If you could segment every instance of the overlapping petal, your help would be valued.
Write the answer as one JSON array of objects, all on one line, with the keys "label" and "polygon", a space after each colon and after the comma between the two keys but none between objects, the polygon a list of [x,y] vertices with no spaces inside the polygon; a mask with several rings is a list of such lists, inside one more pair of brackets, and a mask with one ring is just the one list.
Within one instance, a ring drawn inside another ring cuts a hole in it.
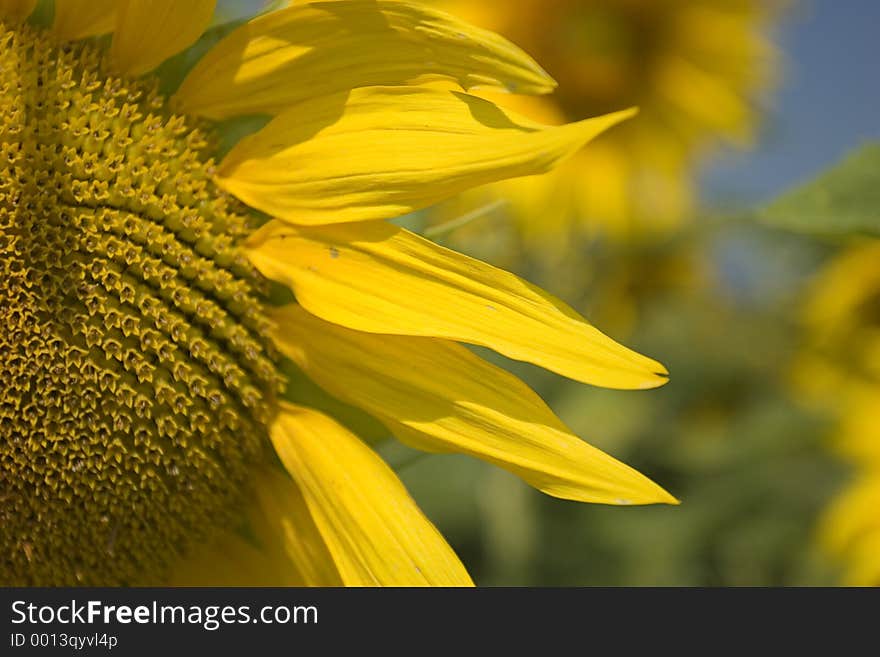
[{"label": "overlapping petal", "polygon": [[528,55],[498,35],[470,25],[444,13],[406,1],[372,0],[342,0],[335,2],[300,3],[252,20],[232,33],[206,55],[184,81],[174,100],[183,111],[216,119],[245,114],[276,113],[311,96],[325,96],[363,86],[409,84],[440,80],[454,80],[465,89],[479,86],[498,87],[522,93],[547,93],[556,84]]},{"label": "overlapping petal", "polygon": [[659,363],[630,350],[607,337],[561,301],[512,274],[437,245],[406,230],[381,221],[317,227],[297,227],[273,221],[253,236],[247,256],[266,277],[288,285],[305,308],[322,319],[364,332],[437,337],[487,346],[513,359],[531,362],[578,381],[615,388],[651,388],[667,382],[666,371]]},{"label": "overlapping petal", "polygon": [[257,504],[250,514],[250,527],[260,543],[263,552],[277,564],[275,570],[297,578],[302,586],[339,586],[343,584],[342,577],[310,511],[302,492],[294,481],[280,471],[268,470],[258,476],[256,483]]},{"label": "overlapping petal", "polygon": [[108,33],[114,29],[116,22],[116,12],[119,0],[55,0],[54,9],[54,16],[52,30],[56,37],[63,40],[75,40]]},{"label": "overlapping petal", "polygon": [[288,476],[275,468],[266,468],[255,473],[253,481],[257,498],[251,506],[247,515],[247,538],[233,531],[227,531],[209,544],[198,547],[184,559],[177,562],[167,582],[172,586],[341,586],[342,581],[329,552],[313,521],[300,491]]},{"label": "overlapping petal", "polygon": [[119,72],[129,75],[138,75],[148,72],[170,57],[190,46],[199,38],[211,21],[216,0],[118,0],[115,28],[110,52],[113,65]]},{"label": "overlapping petal", "polygon": [[24,21],[32,12],[36,6],[36,0],[0,0],[0,19],[13,23],[18,23]]},{"label": "overlapping petal", "polygon": [[219,185],[253,207],[291,223],[312,225],[390,218],[423,208],[471,187],[507,178],[543,173],[602,132],[633,114],[632,110],[614,113],[559,127],[547,127],[518,116],[483,99],[460,92],[422,87],[372,87],[310,98],[281,113],[257,133],[241,141],[222,162],[216,179]]},{"label": "overlapping petal", "polygon": [[284,403],[270,431],[275,450],[302,492],[305,503],[346,585],[392,585],[405,586],[428,585],[462,586],[471,584],[471,580],[455,554],[432,524],[425,518],[394,473],[376,454],[356,437],[327,416],[312,410]]},{"label": "overlapping petal", "polygon": [[218,586],[226,587],[249,586],[301,586],[305,584],[298,578],[291,576],[296,573],[286,563],[279,564],[267,555],[264,550],[260,549],[233,532],[227,532],[218,537],[210,545],[197,547],[193,553],[182,559],[176,560],[165,585],[177,587]]},{"label": "overlapping petal", "polygon": [[513,375],[482,360],[462,346],[444,340],[368,334],[339,327],[314,317],[298,306],[286,306],[273,314],[279,328],[275,339],[280,349],[311,377],[332,394],[361,407],[382,420],[398,438],[417,447],[433,451],[455,451],[481,458],[517,474],[535,487],[551,495],[580,501],[618,504],[675,503],[675,499],[643,475],[574,436],[533,391]]}]

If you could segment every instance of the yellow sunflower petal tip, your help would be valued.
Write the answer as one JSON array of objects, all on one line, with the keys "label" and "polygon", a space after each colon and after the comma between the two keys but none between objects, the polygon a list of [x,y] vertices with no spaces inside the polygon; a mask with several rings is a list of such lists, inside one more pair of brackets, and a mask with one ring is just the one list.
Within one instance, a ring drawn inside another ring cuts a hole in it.
[{"label": "yellow sunflower petal tip", "polygon": [[651,372],[650,378],[646,379],[638,389],[645,390],[653,389],[661,387],[665,385],[669,382],[669,375],[665,372]]},{"label": "yellow sunflower petal tip", "polygon": [[681,501],[651,479],[636,470],[622,464],[629,470],[629,476],[625,477],[621,475],[619,480],[620,488],[619,496],[607,501],[608,504],[619,506],[639,506],[659,504],[676,506],[681,504]]},{"label": "yellow sunflower petal tip", "polygon": [[326,391],[364,410],[383,422],[396,437],[415,448],[444,452],[458,452],[486,460],[513,473],[537,489],[557,498],[613,505],[674,504],[676,500],[648,477],[575,436],[533,390],[512,374],[489,363],[457,343],[433,338],[378,335],[343,328],[315,317],[300,306],[287,305],[271,313],[278,328],[275,340],[280,350]]},{"label": "yellow sunflower petal tip", "polygon": [[576,131],[580,134],[581,142],[572,144],[576,147],[572,151],[576,151],[600,134],[619,124],[632,118],[637,115],[639,111],[637,107],[632,107],[585,119],[559,127],[557,130],[562,131],[570,130]]},{"label": "yellow sunflower petal tip", "polygon": [[618,470],[616,474],[617,496],[609,498],[605,503],[616,506],[640,506],[660,504],[675,506],[680,505],[681,501],[647,476],[621,462],[617,462]]},{"label": "yellow sunflower petal tip", "polygon": [[659,504],[675,506],[680,505],[680,501],[654,482],[646,479],[646,482],[652,484],[630,497],[619,497],[609,501],[608,504],[614,506],[643,506]]},{"label": "yellow sunflower petal tip", "polygon": [[633,106],[616,112],[611,113],[609,116],[616,116],[621,121],[631,118],[639,114],[640,110],[639,106]]},{"label": "yellow sunflower petal tip", "polygon": [[668,381],[663,365],[612,340],[560,300],[512,274],[436,244],[413,233],[384,222],[368,222],[316,227],[298,227],[272,220],[253,236],[248,246],[248,258],[264,276],[292,288],[300,304],[311,313],[332,323],[368,333],[436,337],[485,346],[513,359],[530,362],[583,383],[621,389],[643,389],[659,387]]}]

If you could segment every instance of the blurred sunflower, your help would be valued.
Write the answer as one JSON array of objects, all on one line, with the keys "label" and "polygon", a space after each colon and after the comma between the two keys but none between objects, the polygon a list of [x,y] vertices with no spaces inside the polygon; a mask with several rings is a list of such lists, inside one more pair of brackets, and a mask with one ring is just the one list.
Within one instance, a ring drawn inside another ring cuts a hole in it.
[{"label": "blurred sunflower", "polygon": [[[143,584],[156,582],[279,584],[469,584],[465,569],[383,460],[333,415],[286,400],[307,376],[337,399],[379,419],[396,438],[427,451],[461,451],[506,468],[549,495],[588,502],[635,504],[676,501],[653,482],[574,436],[529,387],[457,343],[480,344],[582,382],[624,389],[652,388],[666,382],[664,367],[610,340],[563,303],[513,275],[446,249],[385,221],[481,183],[544,171],[626,116],[623,112],[556,128],[542,126],[466,93],[414,85],[438,80],[543,93],[555,84],[528,56],[503,38],[407,1],[353,0],[297,4],[253,19],[231,32],[197,62],[170,99],[159,94],[154,68],[194,44],[213,16],[214,0],[56,0],[51,27],[26,23],[35,1],[2,1],[0,192],[0,522],[0,580],[6,584]],[[270,115],[266,125],[237,144],[216,164],[215,122],[250,115]],[[282,304],[271,285],[290,290]]]},{"label": "blurred sunflower", "polygon": [[807,309],[808,348],[797,370],[798,387],[812,403],[823,405],[840,420],[833,444],[836,453],[853,465],[853,482],[833,501],[821,524],[821,539],[827,550],[843,564],[845,583],[856,585],[880,586],[880,424],[877,420],[877,410],[880,406],[880,240],[868,240],[846,249],[824,268],[815,282]]},{"label": "blurred sunflower", "polygon": [[[694,202],[692,172],[697,162],[722,141],[744,146],[751,140],[757,120],[756,102],[772,83],[776,54],[764,33],[781,3],[752,0],[535,0],[466,2],[461,0],[434,0],[448,11],[508,37],[536,58],[561,83],[555,95],[545,98],[487,96],[547,124],[605,113],[613,108],[639,106],[638,117],[605,135],[550,175],[493,186],[489,193],[509,199],[512,211],[526,238],[565,239],[572,229],[622,240],[640,239],[667,233],[679,224]],[[469,199],[471,206],[486,202],[484,196]]]}]

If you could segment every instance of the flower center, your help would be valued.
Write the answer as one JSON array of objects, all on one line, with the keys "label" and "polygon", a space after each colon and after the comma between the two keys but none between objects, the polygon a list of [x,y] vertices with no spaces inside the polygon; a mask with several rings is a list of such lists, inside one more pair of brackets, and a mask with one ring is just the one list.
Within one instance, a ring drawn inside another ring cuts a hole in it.
[{"label": "flower center", "polygon": [[0,446],[0,584],[133,584],[157,581],[171,559],[236,519],[252,466],[264,458],[271,399],[280,384],[262,311],[263,283],[236,246],[250,228],[235,202],[211,184],[207,134],[168,112],[152,81],[125,81],[105,74],[100,52],[90,46],[53,44],[47,35],[27,27],[11,29],[0,27]]}]

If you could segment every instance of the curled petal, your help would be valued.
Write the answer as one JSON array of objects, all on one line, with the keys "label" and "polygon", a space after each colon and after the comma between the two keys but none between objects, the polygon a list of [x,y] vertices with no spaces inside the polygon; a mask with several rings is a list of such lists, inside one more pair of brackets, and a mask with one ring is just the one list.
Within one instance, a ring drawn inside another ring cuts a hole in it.
[{"label": "curled petal", "polygon": [[221,163],[216,183],[251,206],[290,223],[312,225],[392,218],[430,205],[469,188],[507,178],[544,173],[605,130],[634,114],[631,109],[559,127],[543,126],[509,112],[484,99],[455,91],[418,87],[372,87],[308,99],[281,113],[260,131],[238,143]]},{"label": "curled petal", "polygon": [[336,2],[301,3],[261,16],[242,26],[214,47],[191,71],[174,98],[181,111],[217,119],[246,114],[277,113],[314,95],[325,96],[363,86],[410,84],[446,80],[457,82],[462,88],[492,87],[525,93],[548,93],[556,84],[526,53],[496,34],[474,27],[442,12],[406,1],[370,0],[340,0]]}]

